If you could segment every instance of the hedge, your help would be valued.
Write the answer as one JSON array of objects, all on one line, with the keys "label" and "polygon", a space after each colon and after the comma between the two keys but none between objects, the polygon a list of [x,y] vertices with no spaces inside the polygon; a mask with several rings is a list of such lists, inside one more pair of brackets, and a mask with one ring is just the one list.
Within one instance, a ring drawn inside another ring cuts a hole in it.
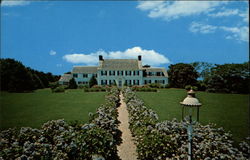
[{"label": "hedge", "polygon": [[[187,159],[188,144],[187,133],[186,129],[187,123],[184,121],[178,122],[175,118],[171,121],[166,121],[160,122],[158,119],[158,115],[152,110],[145,106],[142,100],[138,99],[134,92],[132,92],[130,88],[125,88],[123,91],[129,114],[129,119],[130,127],[132,134],[135,138],[137,147],[138,157],[141,160],[151,160],[174,159],[184,160]],[[216,128],[215,124],[203,125],[197,122],[194,126],[193,151],[193,158],[197,160],[223,159],[228,160],[234,160],[232,159],[241,160],[248,159],[250,154],[249,139],[245,142],[240,143],[239,147],[235,147],[232,139],[232,135],[224,131],[223,128]]]},{"label": "hedge", "polygon": [[114,160],[119,159],[117,152],[117,145],[121,143],[120,131],[118,130],[117,109],[116,109],[119,105],[119,90],[114,88],[106,95],[106,103],[97,109],[96,114],[90,114],[89,124],[72,123],[68,125],[63,119],[50,121],[42,125],[41,129],[35,129],[28,127],[23,127],[20,129],[12,128],[0,132],[0,159],[41,159],[45,160],[50,159],[62,159],[66,160],[85,159],[83,160],[100,159]]}]

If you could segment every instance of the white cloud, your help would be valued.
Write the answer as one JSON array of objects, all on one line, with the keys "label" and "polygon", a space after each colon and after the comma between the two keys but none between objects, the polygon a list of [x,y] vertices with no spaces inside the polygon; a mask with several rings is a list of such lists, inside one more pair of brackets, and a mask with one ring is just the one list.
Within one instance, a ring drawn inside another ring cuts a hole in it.
[{"label": "white cloud", "polygon": [[219,28],[227,32],[229,32],[230,35],[227,36],[226,39],[234,39],[240,41],[248,42],[249,40],[249,28],[245,26],[241,27],[229,27],[223,26]]},{"label": "white cloud", "polygon": [[214,10],[216,8],[215,7],[219,6],[224,3],[227,3],[224,1],[201,1],[203,2],[197,1],[177,1],[171,2],[167,1],[159,1],[161,2],[155,1],[157,2],[139,2],[137,8],[143,11],[149,11],[148,16],[152,18],[161,18],[168,21],[182,17],[188,16],[197,15],[204,13],[207,13]]},{"label": "white cloud", "polygon": [[249,30],[248,32],[249,16],[249,7],[247,2],[246,5],[246,9],[234,8],[227,8],[226,4],[231,4],[234,2],[224,1],[144,1],[138,3],[137,8],[148,13],[148,17],[153,18],[157,18],[169,21],[180,18],[184,17],[202,15],[203,20],[209,21],[211,17],[212,18],[228,18],[231,16],[235,16],[239,18],[237,25],[234,23],[232,27],[224,26],[215,21],[211,24],[206,24],[198,22],[192,22],[189,27],[189,31],[194,33],[198,33],[205,34],[219,32],[217,31],[226,32],[228,35],[224,38],[229,39],[233,39],[239,41],[243,41],[248,42],[248,36]]},{"label": "white cloud", "polygon": [[98,55],[99,55],[98,53],[99,51],[95,53],[86,54],[78,53],[64,55],[63,58],[65,60],[68,62],[77,64],[78,63],[83,63],[89,65],[95,65],[98,61]]},{"label": "white cloud", "polygon": [[53,56],[54,55],[56,55],[56,51],[52,50],[50,50],[49,54]]},{"label": "white cloud", "polygon": [[237,9],[225,9],[224,11],[220,11],[216,13],[207,14],[210,16],[213,17],[224,17],[228,16],[239,15],[239,10]]},{"label": "white cloud", "polygon": [[149,10],[153,9],[151,10],[158,8],[160,7],[158,6],[164,6],[164,1],[146,1],[142,2],[139,2],[139,6],[138,4],[137,8],[145,11]]},{"label": "white cloud", "polygon": [[249,24],[249,7],[247,7],[246,11],[239,14],[239,16],[243,18],[243,22],[247,22],[245,23]]},{"label": "white cloud", "polygon": [[3,0],[1,4],[1,6],[5,7],[3,6],[9,7],[18,6],[22,6],[30,4],[30,2],[25,0]]},{"label": "white cloud", "polygon": [[217,26],[210,25],[196,22],[192,22],[189,28],[190,31],[196,33],[201,33],[205,34],[210,33],[214,33],[216,31],[217,27]]},{"label": "white cloud", "polygon": [[98,57],[99,55],[103,55],[104,57],[104,59],[137,59],[138,55],[141,55],[143,64],[148,64],[154,66],[161,66],[159,65],[170,63],[169,59],[162,54],[159,53],[153,50],[147,50],[143,49],[140,47],[132,47],[134,48],[130,48],[124,51],[114,51],[106,52],[101,50],[93,53],[87,54],[76,54],[78,53],[72,54],[68,54],[64,56],[63,57],[64,60],[71,63],[83,63],[87,65],[96,65],[98,62]]},{"label": "white cloud", "polygon": [[236,40],[242,42],[240,41],[248,42],[249,40],[249,30],[247,26],[236,27],[218,26],[210,25],[202,23],[196,22],[192,22],[189,28],[190,31],[194,33],[200,33],[204,34],[213,33],[220,30],[228,33],[228,35],[224,38],[229,39],[231,39]]}]

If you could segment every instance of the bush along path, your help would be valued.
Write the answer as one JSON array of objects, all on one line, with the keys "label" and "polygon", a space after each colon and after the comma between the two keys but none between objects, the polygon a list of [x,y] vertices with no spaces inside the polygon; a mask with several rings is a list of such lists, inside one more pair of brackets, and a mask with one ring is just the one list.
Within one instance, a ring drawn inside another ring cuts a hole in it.
[{"label": "bush along path", "polygon": [[[144,105],[143,101],[137,98],[134,92],[132,92],[130,88],[124,88],[123,91],[129,114],[129,124],[132,134],[135,138],[137,147],[138,159],[143,160],[164,160],[168,159],[181,160],[186,160],[188,155],[187,151],[187,141],[186,122],[179,122],[176,120],[159,122],[157,114],[152,110],[148,108]],[[239,147],[233,146],[232,136],[221,128],[216,128],[214,124],[207,125],[203,125],[196,123],[194,127],[194,134],[197,134],[193,139],[193,159],[198,160],[244,160],[248,159],[250,155],[249,137],[246,142],[239,143]]]},{"label": "bush along path", "polygon": [[122,142],[118,147],[118,153],[119,157],[123,160],[136,160],[137,158],[136,147],[133,141],[131,132],[129,128],[129,119],[128,114],[127,107],[124,101],[123,100],[123,96],[121,93],[120,98],[120,103],[121,103],[119,108],[118,109],[118,119],[120,122],[119,128],[122,133],[121,139],[122,137]]},{"label": "bush along path", "polygon": [[117,154],[117,147],[121,142],[121,133],[118,128],[119,122],[117,119],[118,115],[117,108],[119,105],[119,93],[118,89],[114,88],[107,94],[105,103],[98,108],[95,114],[90,114],[89,124],[85,124],[73,123],[69,124],[62,120],[53,120],[46,123],[39,129],[34,129],[27,127],[23,127],[20,129],[14,129],[14,128],[6,130],[0,132],[0,159],[8,160],[10,159],[25,160],[29,159],[44,160],[51,160],[49,159],[57,160],[61,159],[66,160],[118,160],[119,158]]}]

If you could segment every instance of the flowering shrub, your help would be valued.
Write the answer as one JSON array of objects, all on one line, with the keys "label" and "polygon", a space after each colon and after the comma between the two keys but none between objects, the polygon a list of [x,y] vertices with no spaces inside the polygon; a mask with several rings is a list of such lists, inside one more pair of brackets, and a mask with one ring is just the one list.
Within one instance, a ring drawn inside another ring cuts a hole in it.
[{"label": "flowering shrub", "polygon": [[109,85],[104,86],[94,85],[93,87],[89,88],[84,88],[84,92],[103,92],[107,91],[108,92],[112,90],[112,89],[117,87],[112,86],[107,86]]},{"label": "flowering shrub", "polygon": [[[130,88],[125,88],[123,92],[128,109],[129,113],[129,118],[130,128],[134,137],[136,141],[137,145],[138,158],[142,160],[150,160],[154,159],[158,160],[165,159],[178,159],[182,160],[187,159],[188,144],[187,133],[186,129],[187,125],[186,121],[182,122],[178,122],[175,118],[171,121],[167,121],[159,122],[157,114],[153,111],[144,106],[143,101],[137,98],[134,92],[132,92]],[[197,160],[222,159],[232,160],[236,159],[240,160],[249,159],[249,139],[245,142],[240,143],[239,148],[233,147],[232,135],[226,132],[221,128],[216,128],[214,124],[204,125],[197,123],[194,125],[193,150],[193,158]]]},{"label": "flowering shrub", "polygon": [[117,111],[116,109],[119,104],[119,90],[114,88],[106,95],[106,103],[97,109],[97,113],[90,115],[90,123],[86,124],[75,123],[69,124],[62,120],[52,120],[42,125],[41,129],[33,129],[28,127],[24,127],[20,129],[9,129],[0,132],[0,159],[62,159],[67,160],[82,159],[86,160],[97,159],[110,159],[114,160],[119,159],[117,153],[117,144],[119,144],[121,140],[120,136],[121,134],[118,128],[119,121],[117,119]]},{"label": "flowering shrub", "polygon": [[157,89],[154,87],[148,86],[150,85],[136,86],[137,85],[131,87],[132,91],[145,92],[157,92]]},{"label": "flowering shrub", "polygon": [[65,92],[65,87],[64,86],[60,86],[58,87],[57,87],[53,89],[52,90],[51,88],[52,92],[56,93],[61,92]]}]

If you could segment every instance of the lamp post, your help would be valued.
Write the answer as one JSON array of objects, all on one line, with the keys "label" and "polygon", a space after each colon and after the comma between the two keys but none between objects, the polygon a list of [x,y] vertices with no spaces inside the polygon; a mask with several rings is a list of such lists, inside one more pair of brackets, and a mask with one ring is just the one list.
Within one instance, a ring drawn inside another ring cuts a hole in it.
[{"label": "lamp post", "polygon": [[193,114],[196,109],[196,121],[199,121],[199,108],[202,105],[195,96],[195,92],[194,92],[191,87],[191,90],[186,93],[188,94],[187,97],[183,100],[184,101],[179,103],[182,105],[182,120],[184,120],[184,114],[186,113],[188,117],[188,121],[189,121],[187,128],[188,140],[188,160],[192,160],[192,144],[193,130],[192,123],[193,125],[192,116]]}]

